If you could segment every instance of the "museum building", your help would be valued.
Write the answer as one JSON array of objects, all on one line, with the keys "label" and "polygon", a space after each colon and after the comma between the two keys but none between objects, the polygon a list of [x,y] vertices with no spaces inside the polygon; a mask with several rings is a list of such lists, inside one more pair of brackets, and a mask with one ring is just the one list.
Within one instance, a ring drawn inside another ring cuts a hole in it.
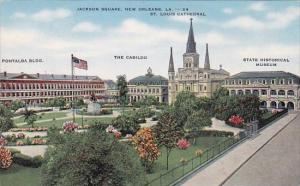
[{"label": "museum building", "polygon": [[147,74],[136,77],[128,81],[128,91],[129,101],[132,103],[138,101],[147,97],[148,96],[152,96],[156,98],[159,102],[164,103],[168,103],[168,80],[164,77],[159,75],[155,75],[152,73],[152,69],[149,67],[147,71]]},{"label": "museum building", "polygon": [[228,89],[230,95],[234,95],[253,94],[258,95],[260,99],[262,108],[286,108],[298,110],[300,109],[300,77],[294,74],[288,72],[280,71],[255,71],[251,72],[241,72],[235,75],[229,77],[224,81],[222,86]]},{"label": "museum building", "polygon": [[193,93],[197,97],[211,97],[213,93],[221,84],[225,78],[229,77],[229,71],[223,70],[221,64],[219,70],[211,69],[208,48],[208,44],[206,44],[206,51],[204,61],[204,68],[199,67],[199,55],[196,50],[196,43],[194,37],[193,27],[191,18],[188,38],[186,46],[186,51],[183,55],[183,68],[178,68],[176,73],[174,69],[173,52],[171,47],[170,55],[168,72],[169,76],[168,87],[169,85],[169,105],[175,102],[177,94],[182,91],[189,91]]},{"label": "museum building", "polygon": [[73,96],[77,98],[80,97],[84,98],[88,98],[92,95],[95,95],[97,99],[101,99],[105,93],[105,89],[104,82],[97,76],[80,76],[74,75],[74,81],[71,75],[45,74],[41,74],[37,73],[36,74],[16,73],[12,73],[2,72],[0,75],[0,102],[5,104],[9,104],[15,100],[21,100],[28,104],[38,104],[43,103],[50,99],[57,97],[64,97],[67,101],[71,101]]}]

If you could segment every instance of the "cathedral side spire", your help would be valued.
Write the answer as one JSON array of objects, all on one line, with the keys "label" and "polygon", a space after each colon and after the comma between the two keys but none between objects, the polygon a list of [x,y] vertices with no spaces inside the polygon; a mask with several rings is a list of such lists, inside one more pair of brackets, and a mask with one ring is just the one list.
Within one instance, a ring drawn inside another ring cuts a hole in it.
[{"label": "cathedral side spire", "polygon": [[210,69],[210,65],[209,54],[208,49],[208,45],[206,42],[206,51],[205,58],[204,69]]},{"label": "cathedral side spire", "polygon": [[193,20],[191,17],[190,22],[190,28],[188,38],[186,49],[186,53],[196,53],[196,43],[194,39],[194,35],[192,21]]},{"label": "cathedral side spire", "polygon": [[168,72],[175,72],[174,68],[173,55],[172,51],[172,47],[170,47],[170,53],[169,66]]}]

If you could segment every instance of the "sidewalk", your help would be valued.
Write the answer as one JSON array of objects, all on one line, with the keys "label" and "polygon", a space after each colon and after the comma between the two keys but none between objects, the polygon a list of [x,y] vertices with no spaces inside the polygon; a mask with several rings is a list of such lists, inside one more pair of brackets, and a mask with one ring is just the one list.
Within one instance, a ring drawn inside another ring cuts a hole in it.
[{"label": "sidewalk", "polygon": [[181,182],[181,185],[188,186],[217,186],[221,184],[230,176],[264,145],[275,135],[284,127],[296,117],[299,112],[293,112],[295,113],[290,113],[286,116],[277,121],[262,131],[256,136],[246,140],[246,141],[229,151],[206,167],[197,171],[185,180]]}]

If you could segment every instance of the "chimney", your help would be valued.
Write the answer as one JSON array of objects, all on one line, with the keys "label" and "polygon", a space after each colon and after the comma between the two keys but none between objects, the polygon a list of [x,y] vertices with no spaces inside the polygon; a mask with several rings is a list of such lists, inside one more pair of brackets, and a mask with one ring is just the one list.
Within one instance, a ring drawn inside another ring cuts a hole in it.
[{"label": "chimney", "polygon": [[7,76],[7,72],[5,70],[3,74],[4,74],[4,78],[5,77]]}]

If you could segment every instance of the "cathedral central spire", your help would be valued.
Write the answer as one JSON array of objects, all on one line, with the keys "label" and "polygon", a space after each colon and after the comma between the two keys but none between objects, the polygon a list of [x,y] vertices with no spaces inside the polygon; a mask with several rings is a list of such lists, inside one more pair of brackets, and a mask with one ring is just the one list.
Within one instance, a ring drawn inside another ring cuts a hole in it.
[{"label": "cathedral central spire", "polygon": [[168,72],[175,72],[174,68],[173,55],[172,51],[172,47],[170,47],[170,53],[169,66]]},{"label": "cathedral central spire", "polygon": [[186,49],[186,53],[196,53],[196,43],[194,39],[194,35],[192,21],[193,20],[191,17],[190,22],[190,28],[188,38]]}]

